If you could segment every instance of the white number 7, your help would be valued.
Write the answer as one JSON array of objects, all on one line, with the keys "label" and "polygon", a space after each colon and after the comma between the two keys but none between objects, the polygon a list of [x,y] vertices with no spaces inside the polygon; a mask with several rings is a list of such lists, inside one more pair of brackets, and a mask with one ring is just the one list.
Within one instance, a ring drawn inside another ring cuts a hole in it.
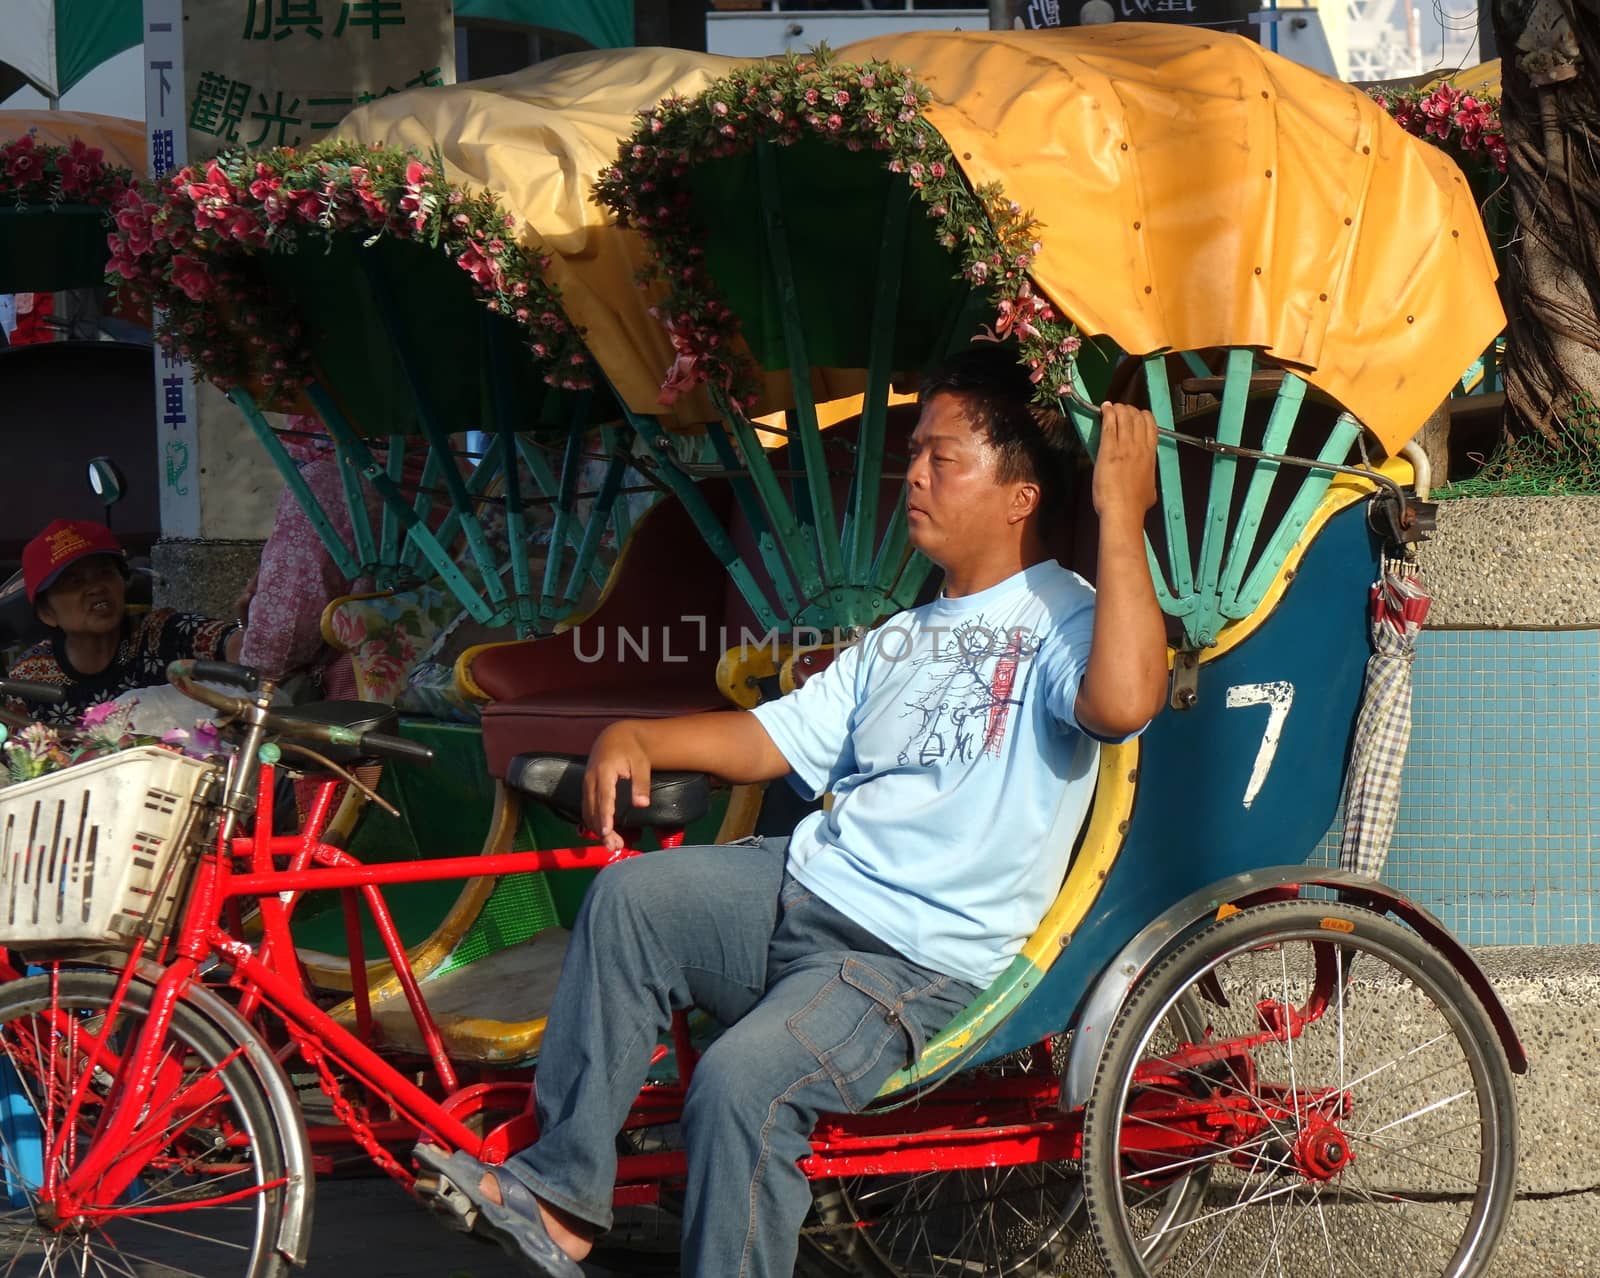
[{"label": "white number 7", "polygon": [[1294,696],[1294,686],[1286,680],[1232,686],[1226,690],[1226,708],[1238,708],[1266,704],[1269,708],[1265,729],[1254,763],[1243,801],[1244,808],[1249,808],[1259,793],[1272,766],[1284,722],[1291,707]]}]

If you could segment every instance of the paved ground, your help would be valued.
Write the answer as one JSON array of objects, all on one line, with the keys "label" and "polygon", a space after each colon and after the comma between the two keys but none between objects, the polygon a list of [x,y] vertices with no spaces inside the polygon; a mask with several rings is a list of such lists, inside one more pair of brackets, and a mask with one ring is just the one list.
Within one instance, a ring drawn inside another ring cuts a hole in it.
[{"label": "paved ground", "polygon": [[[385,1179],[325,1180],[318,1187],[317,1220],[311,1263],[302,1273],[308,1278],[520,1278],[525,1272],[496,1249],[447,1232]],[[1488,1278],[1600,1278],[1600,1184],[1585,1190],[1551,1195],[1537,1191],[1520,1201]],[[607,1257],[607,1263],[584,1266],[588,1278],[673,1278],[678,1272],[670,1257]],[[154,1264],[135,1268],[135,1278],[169,1278],[178,1271]],[[1084,1278],[1100,1273],[1092,1263],[1069,1271]],[[16,1275],[50,1272],[20,1263]],[[220,1273],[203,1278],[230,1278]]]}]

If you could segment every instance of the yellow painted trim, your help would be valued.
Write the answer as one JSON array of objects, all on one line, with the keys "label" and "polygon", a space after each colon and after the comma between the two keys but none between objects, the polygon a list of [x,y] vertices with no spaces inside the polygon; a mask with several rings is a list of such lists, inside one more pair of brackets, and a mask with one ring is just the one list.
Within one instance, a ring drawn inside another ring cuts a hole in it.
[{"label": "yellow painted trim", "polygon": [[1020,954],[1042,971],[1048,969],[1061,950],[1061,937],[1074,934],[1099,894],[1121,849],[1132,812],[1137,785],[1140,745],[1139,740],[1102,747],[1096,790],[1083,840],[1056,899]]},{"label": "yellow painted trim", "polygon": [[503,641],[497,641],[470,646],[459,655],[453,667],[453,677],[456,690],[460,696],[485,703],[493,699],[474,681],[470,672],[472,663],[479,654],[498,647],[537,642],[539,639],[515,639]]},{"label": "yellow painted trim", "polygon": [[319,629],[324,642],[336,651],[348,653],[354,651],[345,646],[337,637],[332,627],[332,616],[337,609],[348,603],[393,596],[396,592],[391,590],[374,592],[347,594],[336,597],[327,604],[320,615],[319,622]]},{"label": "yellow painted trim", "polygon": [[1084,836],[1057,897],[1028,942],[1000,976],[937,1035],[928,1041],[919,1060],[887,1079],[878,1096],[890,1096],[961,1062],[967,1053],[1028,998],[1092,908],[1122,848],[1137,789],[1140,742],[1135,741],[1102,747],[1095,793]]},{"label": "yellow painted trim", "polygon": [[796,690],[798,686],[794,671],[796,661],[801,657],[812,652],[831,650],[842,646],[836,643],[811,645],[797,648],[784,660],[779,670],[779,684],[781,695],[787,695]]},{"label": "yellow painted trim", "polygon": [[726,699],[742,709],[751,710],[762,701],[762,695],[755,681],[778,675],[781,667],[793,653],[789,644],[744,644],[727,649],[719,659],[715,674],[716,687]]},{"label": "yellow painted trim", "polygon": [[[865,393],[859,393],[817,403],[815,407],[818,429],[824,430],[847,420],[860,417],[864,410]],[[752,419],[758,439],[764,449],[770,450],[785,447],[792,441],[787,433],[786,412],[781,409]],[[897,392],[891,386],[886,401],[888,408],[916,402],[918,396],[913,392]]]},{"label": "yellow painted trim", "polygon": [[[436,1024],[452,1061],[491,1065],[509,1065],[521,1063],[538,1054],[548,1019],[543,1017],[527,1022],[503,1022],[476,1017],[444,1016],[437,1019]],[[384,1041],[421,1055],[426,1050],[410,1017],[409,1008],[402,999],[398,1008],[394,1030],[377,1023]]]}]

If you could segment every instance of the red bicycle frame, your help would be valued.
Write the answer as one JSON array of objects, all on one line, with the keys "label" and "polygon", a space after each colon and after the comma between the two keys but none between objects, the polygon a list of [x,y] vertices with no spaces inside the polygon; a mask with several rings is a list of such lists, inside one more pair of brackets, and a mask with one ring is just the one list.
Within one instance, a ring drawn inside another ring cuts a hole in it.
[{"label": "red bicycle frame", "polygon": [[[221,1095],[220,1064],[184,1085],[162,1090],[163,1046],[176,1005],[207,959],[220,958],[247,1020],[265,1007],[283,1021],[295,1048],[313,1065],[326,1060],[387,1102],[399,1121],[383,1124],[387,1140],[429,1138],[497,1162],[536,1136],[528,1083],[477,1083],[463,1087],[421,991],[381,889],[389,884],[601,867],[636,854],[593,845],[370,866],[321,840],[338,782],[320,785],[300,835],[231,838],[202,855],[179,928],[164,948],[165,966],[151,993],[147,1017],[117,1073],[119,1083],[83,1160],[46,1192],[66,1219],[89,1203],[110,1204],[133,1182],[149,1159],[138,1135],[154,1121],[163,1133],[193,1122]],[[926,1172],[1080,1158],[1083,1116],[1059,1111],[1059,1083],[1041,1046],[1033,1070],[1006,1077],[955,1080],[922,1096],[914,1109],[825,1117],[813,1134],[813,1153],[801,1164],[809,1177]],[[306,890],[341,890],[352,975],[353,1030],[317,1006],[304,984],[290,928],[294,907]],[[441,1096],[436,1096],[375,1052],[357,899],[364,900],[419,1030]],[[1129,1151],[1172,1157],[1175,1130],[1193,1129],[1196,1147],[1214,1152],[1225,1128],[1250,1126],[1230,1106],[1196,1097],[1196,1104],[1167,1108],[1160,1137],[1126,1133]],[[672,1034],[678,1081],[645,1087],[627,1123],[632,1130],[676,1121],[695,1065],[686,1024],[680,1016]],[[652,1201],[663,1183],[684,1176],[681,1151],[625,1155],[619,1160],[618,1202]],[[260,768],[256,830],[272,829],[274,768]],[[485,1110],[510,1108],[522,1097],[521,1114],[479,1135],[462,1120]],[[252,899],[259,903],[260,940],[246,941],[238,929],[239,903]],[[122,973],[116,999],[122,999],[140,960],[137,950]],[[660,836],[664,848],[681,843],[681,830]],[[409,1181],[397,1162],[387,1170]],[[102,1215],[120,1209],[89,1207]]]}]

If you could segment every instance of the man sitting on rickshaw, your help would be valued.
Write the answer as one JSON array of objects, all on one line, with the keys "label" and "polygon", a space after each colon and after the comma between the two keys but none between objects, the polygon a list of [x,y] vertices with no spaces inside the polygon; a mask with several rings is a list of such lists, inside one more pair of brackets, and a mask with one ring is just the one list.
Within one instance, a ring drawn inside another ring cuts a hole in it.
[{"label": "man sitting on rickshaw", "polygon": [[729,1027],[696,1063],[682,1118],[687,1152],[683,1272],[708,1278],[791,1273],[811,1194],[799,1164],[819,1113],[857,1110],[1020,951],[1058,891],[1094,786],[1099,743],[1137,734],[1162,704],[1167,673],[1164,623],[1146,563],[1142,521],[1155,499],[1153,417],[1123,405],[1105,407],[1092,491],[1100,523],[1096,590],[1051,559],[1046,536],[1070,498],[1073,466],[1059,422],[1030,405],[1034,387],[1005,348],[988,345],[957,356],[927,382],[910,448],[906,508],[912,544],[944,570],[944,590],[934,602],[894,617],[792,695],[753,710],[614,724],[594,744],[585,781],[585,819],[612,850],[622,847],[614,789],[622,777],[643,805],[655,769],[702,771],[742,784],[787,777],[812,797],[831,791],[832,807],[806,817],[788,841],[686,849],[623,861],[598,876],[576,921],[536,1071],[539,1140],[498,1167],[422,1145],[417,1159],[440,1172],[443,1201],[541,1274],[574,1276],[595,1235],[610,1226],[616,1139],[674,1010],[694,1005]]}]

